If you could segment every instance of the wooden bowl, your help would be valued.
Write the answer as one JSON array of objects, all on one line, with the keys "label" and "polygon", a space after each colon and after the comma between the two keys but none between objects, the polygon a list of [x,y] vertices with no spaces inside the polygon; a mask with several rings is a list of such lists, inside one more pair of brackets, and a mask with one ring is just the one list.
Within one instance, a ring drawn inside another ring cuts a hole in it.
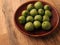
[{"label": "wooden bowl", "polygon": [[55,30],[57,27],[59,22],[59,18],[58,13],[55,7],[51,5],[51,4],[47,2],[41,1],[43,5],[48,4],[51,8],[52,16],[51,20],[52,28],[48,31],[44,31],[41,29],[40,28],[41,31],[33,32],[29,32],[25,31],[24,26],[19,23],[18,21],[18,17],[21,16],[21,12],[26,9],[27,5],[31,3],[33,4],[38,1],[29,1],[21,5],[20,6],[16,11],[14,16],[14,20],[15,24],[19,31],[26,35],[33,36],[33,37],[37,37],[41,36],[39,37],[45,36],[51,34],[54,30],[55,32]]}]

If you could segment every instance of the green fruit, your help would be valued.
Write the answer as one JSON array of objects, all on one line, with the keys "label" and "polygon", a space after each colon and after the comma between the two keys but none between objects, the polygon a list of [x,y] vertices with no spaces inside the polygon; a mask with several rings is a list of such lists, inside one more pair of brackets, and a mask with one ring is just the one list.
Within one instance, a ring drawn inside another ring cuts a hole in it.
[{"label": "green fruit", "polygon": [[36,27],[36,29],[41,27],[41,23],[38,21],[34,21],[34,24],[33,22],[35,29]]},{"label": "green fruit", "polygon": [[36,15],[34,18],[34,20],[38,21],[42,21],[42,16],[40,15]]},{"label": "green fruit", "polygon": [[37,10],[36,9],[32,9],[30,12],[30,15],[33,16],[37,15]]},{"label": "green fruit", "polygon": [[45,15],[43,17],[43,21],[50,21],[49,17]]},{"label": "green fruit", "polygon": [[32,16],[27,16],[26,21],[29,22],[33,22],[33,20],[34,20]]},{"label": "green fruit", "polygon": [[29,12],[32,8],[33,10],[33,5],[31,4],[30,3],[27,7],[27,9]]},{"label": "green fruit", "polygon": [[24,16],[20,16],[18,19],[19,23],[21,24],[25,24],[26,19],[25,18]]},{"label": "green fruit", "polygon": [[28,11],[27,10],[23,10],[22,12],[22,16],[26,16],[25,17],[28,15]]},{"label": "green fruit", "polygon": [[44,10],[43,9],[39,9],[38,12],[40,15],[44,15]]},{"label": "green fruit", "polygon": [[50,6],[49,5],[45,5],[44,8],[46,10],[50,10]]},{"label": "green fruit", "polygon": [[47,30],[51,29],[51,23],[48,21],[44,21],[42,24],[42,28],[43,30]]},{"label": "green fruit", "polygon": [[40,9],[44,7],[43,6],[41,2],[36,2],[34,5],[34,6],[36,9]]},{"label": "green fruit", "polygon": [[51,17],[52,13],[48,10],[46,10],[45,12],[45,16],[46,15],[49,17]]},{"label": "green fruit", "polygon": [[34,29],[34,24],[33,26],[32,22],[29,22],[25,24],[25,30],[28,31],[33,31]]}]

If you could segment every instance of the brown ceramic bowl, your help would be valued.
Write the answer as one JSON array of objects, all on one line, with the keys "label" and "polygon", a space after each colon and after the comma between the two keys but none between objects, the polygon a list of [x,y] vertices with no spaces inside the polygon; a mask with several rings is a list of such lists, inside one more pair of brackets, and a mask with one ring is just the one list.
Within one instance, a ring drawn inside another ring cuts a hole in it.
[{"label": "brown ceramic bowl", "polygon": [[47,2],[41,1],[43,5],[47,4],[50,5],[51,9],[52,15],[51,21],[52,27],[49,31],[43,31],[44,30],[40,29],[42,31],[35,32],[29,32],[25,31],[24,26],[19,23],[18,21],[18,17],[21,16],[21,12],[25,9],[26,9],[27,5],[31,3],[33,4],[38,1],[29,1],[25,3],[20,6],[16,11],[14,17],[14,21],[16,25],[16,26],[20,32],[24,33],[23,34],[35,37],[39,37],[40,35],[40,37],[45,36],[51,34],[54,30],[55,32],[55,30],[57,27],[59,22],[59,18],[58,13],[55,7],[51,5],[51,4]]}]

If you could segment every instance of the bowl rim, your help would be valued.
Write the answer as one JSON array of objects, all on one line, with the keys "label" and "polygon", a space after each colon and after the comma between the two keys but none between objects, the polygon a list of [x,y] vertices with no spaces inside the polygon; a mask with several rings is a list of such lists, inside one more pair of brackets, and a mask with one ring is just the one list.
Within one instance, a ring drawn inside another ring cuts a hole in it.
[{"label": "bowl rim", "polygon": [[[59,14],[55,6],[50,3],[49,3],[45,1],[40,0],[42,1],[40,2],[43,2],[44,4],[44,2],[48,4],[53,8],[54,8],[55,12],[56,11],[58,18],[57,22],[54,28],[50,31],[44,34],[38,35],[33,35],[26,33],[19,28],[16,24],[15,20],[15,16],[18,9],[23,5],[27,3],[31,2],[33,1],[28,1],[20,5],[16,10],[14,14],[14,21],[15,25],[17,28],[17,30],[18,28],[20,32],[26,35],[28,35],[34,37],[43,37],[52,33],[57,27],[59,23]],[[33,0],[34,3],[34,1],[39,2],[37,0]]]}]

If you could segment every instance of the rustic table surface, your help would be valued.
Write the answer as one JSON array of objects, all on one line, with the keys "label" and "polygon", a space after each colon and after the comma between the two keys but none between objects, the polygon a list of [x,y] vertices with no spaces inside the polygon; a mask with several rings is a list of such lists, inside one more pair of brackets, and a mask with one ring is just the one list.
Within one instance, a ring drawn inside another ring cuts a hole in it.
[{"label": "rustic table surface", "polygon": [[[39,38],[35,38],[27,36],[21,33],[16,27],[13,20],[14,20],[13,17],[14,19],[14,14],[16,10],[19,6],[27,1],[31,1],[29,0],[0,0],[0,45],[60,45],[60,23],[57,29],[56,28],[56,32],[51,35],[47,36],[48,37]],[[57,10],[60,14],[60,0],[44,0],[42,1],[46,1],[50,3],[57,8]]]}]

